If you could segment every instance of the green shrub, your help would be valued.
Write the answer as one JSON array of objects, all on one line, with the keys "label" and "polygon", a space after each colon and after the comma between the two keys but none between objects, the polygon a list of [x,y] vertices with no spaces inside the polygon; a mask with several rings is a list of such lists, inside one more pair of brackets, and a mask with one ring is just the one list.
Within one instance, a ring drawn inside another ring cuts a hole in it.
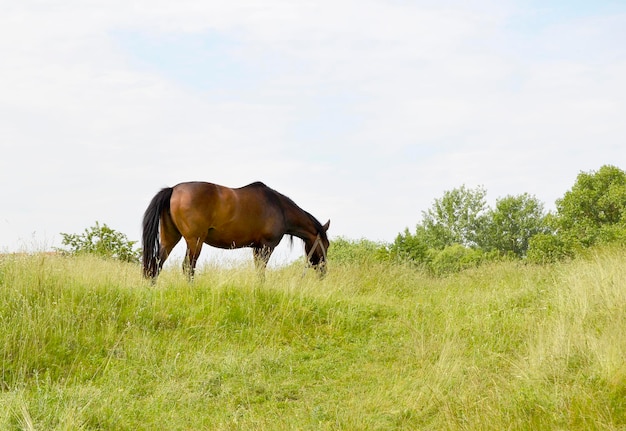
[{"label": "green shrub", "polygon": [[340,237],[332,240],[332,246],[329,250],[329,261],[341,263],[354,263],[379,262],[388,260],[389,256],[388,246],[384,243],[364,239],[354,240]]},{"label": "green shrub", "polygon": [[436,276],[443,276],[449,274],[457,273],[463,270],[477,267],[486,261],[497,260],[498,252],[487,253],[479,249],[468,248],[458,244],[445,247],[443,250],[430,249],[428,261],[424,264],[429,273]]},{"label": "green shrub", "polygon": [[69,250],[61,249],[60,251],[71,254],[91,254],[106,258],[117,259],[126,262],[139,262],[141,253],[139,249],[133,248],[137,241],[129,241],[125,234],[112,229],[105,224],[100,225],[96,220],[95,226],[88,228],[81,234],[75,234],[61,233],[63,245],[69,247]]},{"label": "green shrub", "polygon": [[542,264],[551,263],[561,260],[567,257],[571,257],[574,253],[572,248],[565,243],[560,236],[552,234],[540,233],[532,237],[529,242],[529,248],[527,258],[529,262]]},{"label": "green shrub", "polygon": [[420,265],[428,260],[428,247],[425,241],[416,233],[415,235],[411,234],[407,228],[402,234],[398,234],[394,242],[390,247],[390,256],[397,260],[405,262],[409,262]]}]

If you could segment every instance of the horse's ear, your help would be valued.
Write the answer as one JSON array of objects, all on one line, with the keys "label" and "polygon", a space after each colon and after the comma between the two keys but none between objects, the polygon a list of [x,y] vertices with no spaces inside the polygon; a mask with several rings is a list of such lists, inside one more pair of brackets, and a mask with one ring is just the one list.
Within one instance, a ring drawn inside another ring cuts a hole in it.
[{"label": "horse's ear", "polygon": [[325,232],[328,231],[330,224],[330,220],[328,220],[322,227]]}]

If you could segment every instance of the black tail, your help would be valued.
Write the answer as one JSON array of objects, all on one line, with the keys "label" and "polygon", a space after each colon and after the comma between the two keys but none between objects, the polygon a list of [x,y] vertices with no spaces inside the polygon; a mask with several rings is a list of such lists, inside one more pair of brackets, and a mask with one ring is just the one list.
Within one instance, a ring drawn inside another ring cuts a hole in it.
[{"label": "black tail", "polygon": [[170,207],[170,199],[174,188],[164,188],[154,196],[144,214],[143,223],[143,236],[142,240],[143,252],[143,270],[145,278],[154,278],[158,275],[159,269],[159,256],[160,252],[159,229],[160,218],[163,211],[168,211]]}]

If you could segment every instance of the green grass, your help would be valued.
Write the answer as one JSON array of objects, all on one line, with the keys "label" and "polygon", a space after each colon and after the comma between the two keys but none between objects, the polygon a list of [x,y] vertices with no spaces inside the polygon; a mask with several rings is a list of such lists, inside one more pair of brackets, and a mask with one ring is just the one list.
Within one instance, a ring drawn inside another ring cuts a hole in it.
[{"label": "green grass", "polygon": [[446,278],[432,278],[406,267],[391,265],[331,266],[329,274],[323,281],[295,266],[268,272],[266,284],[259,284],[255,272],[247,267],[232,269],[205,268],[190,285],[178,270],[166,270],[155,286],[143,281],[136,266],[83,257],[70,258],[42,255],[0,257],[0,430],[252,430],[267,429],[390,430],[394,429],[471,430],[599,430],[626,429],[626,250],[606,249],[569,263],[543,267],[511,262],[482,267]]}]

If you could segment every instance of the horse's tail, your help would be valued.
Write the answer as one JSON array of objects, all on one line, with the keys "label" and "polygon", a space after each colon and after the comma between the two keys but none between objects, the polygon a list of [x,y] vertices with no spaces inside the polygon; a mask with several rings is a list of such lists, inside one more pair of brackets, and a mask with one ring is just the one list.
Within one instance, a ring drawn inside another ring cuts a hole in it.
[{"label": "horse's tail", "polygon": [[174,188],[164,188],[154,196],[144,214],[143,223],[143,235],[142,239],[143,253],[143,273],[146,278],[153,278],[157,276],[159,271],[160,246],[159,235],[159,226],[161,214],[165,211],[169,211],[170,205],[170,199]]}]

